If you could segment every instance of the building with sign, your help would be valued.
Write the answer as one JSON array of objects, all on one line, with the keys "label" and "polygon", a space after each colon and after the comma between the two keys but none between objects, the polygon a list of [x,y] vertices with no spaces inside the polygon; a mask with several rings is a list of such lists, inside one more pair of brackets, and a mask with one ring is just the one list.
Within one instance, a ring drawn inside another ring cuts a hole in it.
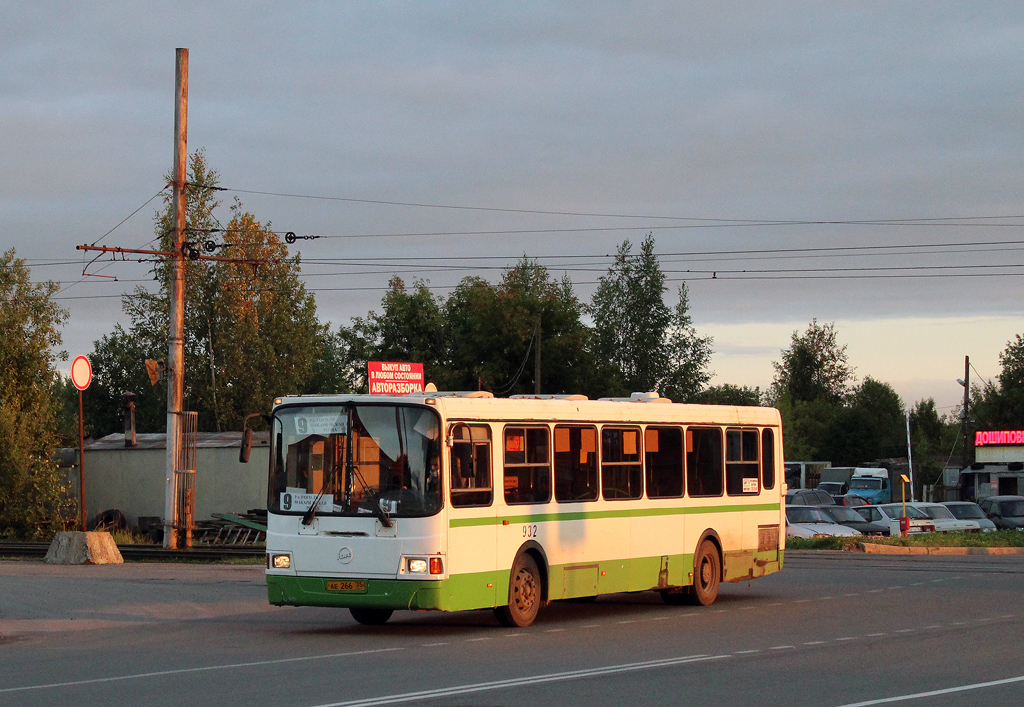
[{"label": "building with sign", "polygon": [[978,430],[974,436],[975,463],[960,472],[959,485],[960,499],[977,501],[995,495],[1018,495],[1024,492],[1024,430]]}]

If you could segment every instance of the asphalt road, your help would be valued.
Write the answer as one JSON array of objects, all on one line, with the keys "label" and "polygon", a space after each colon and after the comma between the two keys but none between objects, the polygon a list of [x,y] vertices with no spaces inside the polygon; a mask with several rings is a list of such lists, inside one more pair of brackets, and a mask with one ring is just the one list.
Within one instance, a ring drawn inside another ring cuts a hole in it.
[{"label": "asphalt road", "polygon": [[609,596],[591,604],[559,602],[544,609],[532,628],[513,630],[499,627],[490,611],[453,614],[400,612],[384,627],[357,626],[345,611],[267,606],[261,566],[135,564],[92,567],[57,567],[29,561],[0,563],[0,705],[283,705],[300,707],[404,703],[416,705],[610,705],[649,704],[829,706],[889,704],[947,706],[1024,704],[1024,556],[886,557],[849,554],[789,553],[784,572],[748,584],[724,585],[718,602],[707,608],[665,606],[655,594]]}]

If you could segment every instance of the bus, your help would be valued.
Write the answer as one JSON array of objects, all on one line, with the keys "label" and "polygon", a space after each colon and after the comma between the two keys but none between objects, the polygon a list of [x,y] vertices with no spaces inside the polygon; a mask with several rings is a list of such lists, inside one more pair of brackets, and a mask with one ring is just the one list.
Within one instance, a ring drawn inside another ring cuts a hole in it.
[{"label": "bus", "polygon": [[360,624],[383,624],[396,609],[455,611],[492,608],[501,625],[527,627],[548,602],[568,599],[585,600],[609,593],[658,591],[668,604],[712,604],[722,582],[748,581],[782,569],[785,535],[782,435],[779,412],[773,408],[676,404],[653,393],[634,393],[630,398],[590,400],[581,395],[493,397],[489,392],[474,391],[379,395],[295,396],[276,399],[272,411],[265,577],[271,605],[346,607]]}]

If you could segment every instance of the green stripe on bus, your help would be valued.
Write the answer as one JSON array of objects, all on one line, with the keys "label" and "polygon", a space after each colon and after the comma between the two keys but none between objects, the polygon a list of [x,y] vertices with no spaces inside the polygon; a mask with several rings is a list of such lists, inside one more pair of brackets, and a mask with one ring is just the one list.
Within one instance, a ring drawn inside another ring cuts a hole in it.
[{"label": "green stripe on bus", "polygon": [[449,528],[499,525],[508,522],[508,524],[535,523],[551,521],[567,521],[620,518],[654,517],[661,516],[756,511],[781,511],[780,504],[767,503],[752,505],[728,505],[704,507],[653,508],[549,513],[530,514],[505,517],[493,517],[452,519],[449,523]]}]

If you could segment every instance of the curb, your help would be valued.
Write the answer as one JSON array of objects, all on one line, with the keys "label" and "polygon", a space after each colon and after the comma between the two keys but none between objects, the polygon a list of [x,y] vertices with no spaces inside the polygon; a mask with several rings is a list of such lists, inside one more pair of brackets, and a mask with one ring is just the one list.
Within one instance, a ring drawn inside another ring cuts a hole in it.
[{"label": "curb", "polygon": [[852,550],[872,554],[909,555],[1013,555],[1024,554],[1024,547],[939,547],[917,546],[895,546],[870,543],[857,543],[851,547]]}]

